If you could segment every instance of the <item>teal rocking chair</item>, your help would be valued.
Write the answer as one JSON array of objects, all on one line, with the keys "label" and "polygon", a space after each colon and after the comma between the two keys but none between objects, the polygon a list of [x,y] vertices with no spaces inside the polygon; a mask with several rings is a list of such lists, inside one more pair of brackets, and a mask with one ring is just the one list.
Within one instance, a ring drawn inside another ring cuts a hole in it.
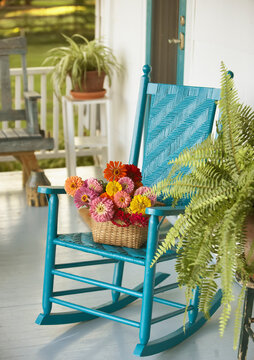
[{"label": "teal rocking chair", "polygon": [[[156,271],[156,266],[150,267],[153,258],[159,241],[159,229],[163,220],[159,221],[159,217],[178,215],[184,211],[184,201],[173,209],[168,202],[165,207],[147,208],[146,213],[150,215],[147,242],[143,248],[136,250],[129,248],[98,244],[94,242],[91,233],[59,234],[57,229],[58,209],[58,194],[64,194],[65,190],[61,187],[40,187],[39,191],[47,195],[49,203],[48,225],[43,293],[43,312],[38,316],[36,323],[42,325],[51,325],[81,322],[101,317],[135,327],[139,329],[139,341],[133,353],[138,356],[146,356],[161,352],[180,343],[199,329],[207,320],[198,310],[199,296],[197,288],[193,295],[193,300],[188,309],[188,321],[183,329],[183,322],[177,330],[149,342],[151,325],[164,321],[184,313],[186,305],[175,301],[162,298],[158,294],[178,287],[177,283],[158,285],[168,278],[169,274]],[[166,177],[169,170],[169,160],[178,156],[183,149],[189,148],[202,141],[211,133],[216,109],[216,102],[219,98],[221,92],[217,89],[149,83],[150,67],[146,65],[143,69],[143,74],[141,81],[129,163],[137,165],[142,141],[143,140],[142,182],[146,186],[151,186]],[[111,290],[113,300],[96,308],[89,308],[65,299],[69,295],[85,293],[100,290]],[[112,283],[102,281],[64,271],[67,268],[71,268],[100,265],[105,266],[110,263],[115,263],[115,268]],[[79,262],[55,264],[55,254],[57,246],[74,249],[80,252],[97,255],[103,258],[87,261],[84,253],[84,261]],[[142,267],[144,272],[143,283],[132,289],[122,286],[122,280],[125,261]],[[136,321],[121,317],[113,313],[138,299],[142,300],[140,320]],[[74,281],[88,284],[93,286],[77,289],[69,289],[61,291],[53,291],[54,277],[63,277]],[[154,302],[168,306],[172,310],[163,315],[153,316],[152,311]],[[211,305],[210,316],[220,307],[221,292],[218,291]],[[160,258],[159,262],[169,261],[176,258],[175,250],[170,250]],[[53,303],[69,309],[69,312],[51,313]]]}]

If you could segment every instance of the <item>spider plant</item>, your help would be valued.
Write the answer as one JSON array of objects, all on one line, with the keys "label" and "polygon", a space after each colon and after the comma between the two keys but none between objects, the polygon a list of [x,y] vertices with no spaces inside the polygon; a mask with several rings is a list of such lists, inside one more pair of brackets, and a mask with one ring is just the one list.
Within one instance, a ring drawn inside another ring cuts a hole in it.
[{"label": "spider plant", "polygon": [[[189,150],[182,152],[177,159],[170,161],[171,167],[168,177],[157,185],[155,191],[166,198],[173,196],[175,205],[180,198],[189,198],[189,203],[185,209],[185,213],[179,216],[175,224],[169,231],[163,243],[158,249],[154,262],[171,247],[177,244],[178,253],[176,268],[179,284],[186,287],[187,304],[192,297],[192,290],[198,286],[200,290],[200,298],[199,307],[208,317],[211,301],[219,286],[222,290],[222,312],[220,318],[220,332],[222,336],[231,313],[231,303],[234,299],[233,288],[236,273],[240,276],[243,286],[240,294],[236,312],[235,335],[234,347],[236,347],[240,325],[241,309],[244,292],[246,285],[254,273],[254,262],[246,261],[244,248],[246,241],[246,222],[254,213],[254,112],[250,107],[240,104],[238,95],[233,80],[222,62],[221,67],[222,78],[221,83],[221,98],[219,102],[220,118],[217,128],[217,136],[215,140],[211,137]],[[186,174],[181,170],[185,167],[189,167],[190,171]],[[218,278],[222,283],[218,286]]]},{"label": "spider plant", "polygon": [[65,84],[67,75],[70,76],[73,88],[78,87],[81,91],[82,87],[82,83],[83,79],[86,80],[87,72],[92,71],[97,71],[99,76],[104,75],[108,77],[109,86],[111,86],[112,78],[114,71],[118,71],[122,68],[113,54],[111,49],[95,39],[90,41],[80,34],[75,34],[71,37],[62,34],[69,46],[62,46],[49,50],[49,56],[44,60],[44,64],[49,64],[53,66],[52,75],[52,79],[55,91],[58,96],[61,94],[61,89]]}]

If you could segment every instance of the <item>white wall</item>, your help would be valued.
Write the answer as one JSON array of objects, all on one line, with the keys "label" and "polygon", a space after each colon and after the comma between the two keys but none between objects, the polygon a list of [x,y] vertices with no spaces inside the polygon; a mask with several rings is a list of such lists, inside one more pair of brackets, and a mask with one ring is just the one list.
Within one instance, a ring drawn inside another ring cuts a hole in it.
[{"label": "white wall", "polygon": [[101,34],[105,43],[113,49],[115,55],[124,67],[124,72],[119,78],[115,77],[112,86],[110,93],[112,100],[111,138],[113,139],[111,150],[111,160],[119,160],[127,162],[130,148],[136,105],[138,94],[140,76],[142,75],[142,66],[144,65],[145,57],[146,6],[146,0],[101,0],[100,3],[102,16],[100,20],[101,28]]},{"label": "white wall", "polygon": [[[184,84],[189,85],[197,85],[213,87],[220,87],[220,62],[224,62],[227,68],[233,71],[235,75],[235,81],[241,101],[254,107],[254,78],[253,74],[254,54],[254,0],[187,0],[186,32],[185,69]],[[97,5],[100,4],[101,10],[101,18],[99,22],[102,34],[106,43],[112,48],[115,54],[125,67],[124,75],[120,78],[114,80],[111,93],[112,101],[112,137],[111,160],[118,160],[127,161],[130,146],[140,77],[142,73],[142,66],[145,61],[146,13],[146,0],[97,0]]]},{"label": "white wall", "polygon": [[185,76],[184,83],[190,85],[200,85],[205,86],[220,87],[220,64],[222,60],[225,63],[226,67],[234,72],[234,78],[241,102],[243,102],[254,107],[254,76],[253,72],[254,56],[254,0],[187,0],[186,46],[185,57]]}]

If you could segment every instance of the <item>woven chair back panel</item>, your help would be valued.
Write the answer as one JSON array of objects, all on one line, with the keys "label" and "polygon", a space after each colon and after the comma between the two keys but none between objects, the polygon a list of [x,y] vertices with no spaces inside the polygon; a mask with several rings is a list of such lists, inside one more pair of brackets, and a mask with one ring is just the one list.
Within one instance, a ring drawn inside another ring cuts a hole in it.
[{"label": "woven chair back panel", "polygon": [[155,87],[152,83],[150,89],[148,86],[148,95],[150,90],[151,95],[149,116],[145,128],[145,135],[144,154],[142,170],[144,185],[150,186],[166,178],[170,170],[169,161],[177,157],[185,148],[191,148],[196,144],[201,142],[208,137],[212,130],[214,117],[216,108],[216,102],[219,98],[219,89],[159,84]]}]

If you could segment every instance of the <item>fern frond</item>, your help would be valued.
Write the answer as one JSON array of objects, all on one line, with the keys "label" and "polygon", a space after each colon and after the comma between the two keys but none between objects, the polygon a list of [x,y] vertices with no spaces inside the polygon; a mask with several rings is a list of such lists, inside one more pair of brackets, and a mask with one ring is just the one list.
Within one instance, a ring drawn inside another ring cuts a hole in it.
[{"label": "fern frond", "polygon": [[202,286],[200,288],[199,309],[204,313],[206,318],[210,318],[210,311],[212,300],[218,289],[218,285],[214,279],[216,274],[215,270],[211,271],[209,277],[206,278],[208,279],[202,282]]},{"label": "fern frond", "polygon": [[[191,149],[187,149],[181,153],[177,159],[170,159],[169,164],[171,165],[169,176],[155,186],[156,193],[174,199],[173,204],[182,199],[188,199],[189,201],[184,213],[170,230],[165,240],[158,249],[154,262],[171,247],[177,245],[176,268],[179,286],[186,286],[186,299],[188,304],[192,297],[192,291],[198,286],[200,290],[199,309],[208,316],[212,299],[217,290],[217,279],[221,278],[222,300],[222,311],[219,322],[220,333],[222,336],[231,313],[231,303],[234,299],[233,286],[234,277],[236,272],[240,274],[244,287],[253,271],[246,262],[244,255],[244,247],[246,239],[245,225],[247,216],[254,213],[254,112],[251,108],[239,104],[239,99],[232,80],[227,74],[226,68],[222,62],[222,90],[220,104],[221,116],[218,128],[218,135],[215,140],[209,139]],[[239,328],[240,312],[243,292],[241,292],[238,302],[235,324],[235,339]],[[213,255],[217,261],[212,263]]]},{"label": "fern frond", "polygon": [[195,145],[192,149],[185,149],[177,158],[169,160],[169,165],[173,165],[169,173],[168,178],[172,177],[179,170],[184,167],[188,167],[194,169],[200,167],[205,166],[208,158],[215,163],[219,162],[222,156],[222,151],[221,144],[218,140],[215,144],[213,140],[210,136],[200,144]]},{"label": "fern frond", "polygon": [[253,148],[254,144],[254,140],[253,136],[254,132],[254,113],[253,109],[249,106],[243,105],[244,104],[239,104],[238,107],[238,112],[239,118],[241,122],[242,126],[242,130],[243,136],[246,142],[248,142]]},{"label": "fern frond", "polygon": [[235,351],[236,350],[238,345],[240,331],[241,327],[242,311],[242,306],[246,288],[245,284],[243,284],[241,291],[238,297],[236,311],[235,309],[235,313],[234,332],[234,343],[233,347]]},{"label": "fern frond", "polygon": [[151,264],[152,267],[164,253],[165,254],[167,250],[175,246],[177,237],[178,238],[180,238],[184,228],[188,227],[188,222],[186,218],[182,215],[180,215],[176,222],[175,221],[174,227],[170,228],[170,229],[165,239],[161,245],[159,246],[157,250],[154,258]]},{"label": "fern frond", "polygon": [[228,159],[228,163],[230,166],[231,172],[238,174],[240,173],[240,169],[236,154],[241,147],[243,143],[243,139],[241,125],[239,121],[238,111],[239,105],[239,100],[237,92],[234,86],[234,81],[227,72],[225,65],[221,62],[221,71],[222,75],[221,86],[221,98],[219,102],[219,108],[221,112],[221,116],[220,121],[222,125],[222,135],[223,143],[226,155]]}]

